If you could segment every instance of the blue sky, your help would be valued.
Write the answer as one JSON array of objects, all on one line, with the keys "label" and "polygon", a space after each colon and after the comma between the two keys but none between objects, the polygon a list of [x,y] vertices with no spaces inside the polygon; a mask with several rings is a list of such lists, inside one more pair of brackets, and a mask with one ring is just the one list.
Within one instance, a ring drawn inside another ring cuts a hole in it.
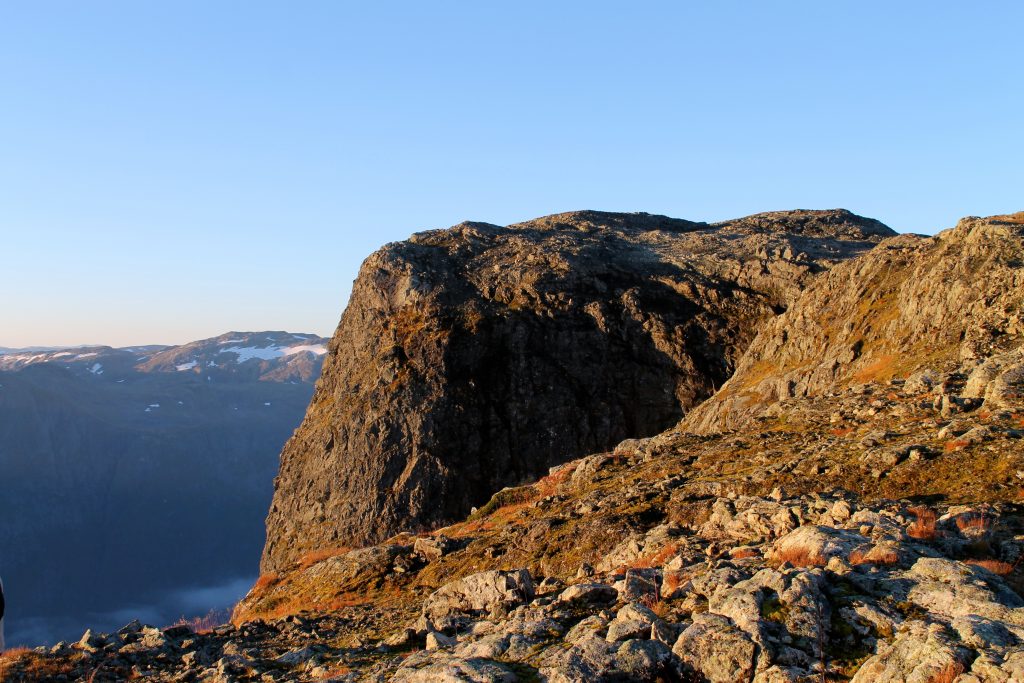
[{"label": "blue sky", "polygon": [[238,329],[280,329],[327,334],[335,327],[360,261],[380,244],[468,219],[504,224],[560,211],[585,208],[662,213],[697,220],[718,220],[771,209],[845,207],[905,231],[930,232],[953,225],[959,216],[1024,210],[1024,52],[1020,46],[1022,3],[902,2],[651,3],[291,2],[89,2],[0,4],[0,345],[176,343]]}]

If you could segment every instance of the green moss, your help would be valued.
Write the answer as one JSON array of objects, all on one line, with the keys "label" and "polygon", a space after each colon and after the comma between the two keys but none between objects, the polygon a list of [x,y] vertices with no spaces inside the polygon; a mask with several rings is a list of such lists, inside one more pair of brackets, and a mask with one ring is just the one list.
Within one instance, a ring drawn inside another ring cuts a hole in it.
[{"label": "green moss", "polygon": [[[846,678],[850,678],[875,651],[867,646],[868,639],[861,636],[850,622],[842,617],[838,609],[834,609],[831,614],[829,629],[829,639],[825,649],[825,656],[835,670]],[[872,636],[879,637],[873,625],[868,624]]]},{"label": "green moss", "polygon": [[787,621],[789,614],[789,607],[782,602],[776,593],[775,595],[774,590],[762,599],[760,610],[761,618],[765,620],[783,624]]},{"label": "green moss", "polygon": [[497,660],[502,662],[505,666],[513,671],[517,680],[523,683],[540,683],[541,680],[538,669],[521,662],[502,660]]}]

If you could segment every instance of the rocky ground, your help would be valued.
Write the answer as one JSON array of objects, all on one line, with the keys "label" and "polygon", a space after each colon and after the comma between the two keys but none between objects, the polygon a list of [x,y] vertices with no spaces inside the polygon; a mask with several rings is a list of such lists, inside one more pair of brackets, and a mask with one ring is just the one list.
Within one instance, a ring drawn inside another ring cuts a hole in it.
[{"label": "rocky ground", "polygon": [[114,634],[86,634],[79,643],[5,656],[6,680],[303,681],[773,681],[1012,681],[1024,676],[1024,601],[1017,592],[1024,583],[1024,517],[1016,501],[1024,481],[1021,404],[989,412],[982,401],[964,399],[970,374],[957,368],[857,386],[829,399],[791,399],[751,430],[709,435],[672,431],[563,465],[539,482],[502,491],[464,522],[429,534],[397,536],[380,545],[352,551],[338,549],[307,555],[286,572],[265,576],[236,612],[235,623],[201,634],[181,626],[163,630],[132,624]]}]

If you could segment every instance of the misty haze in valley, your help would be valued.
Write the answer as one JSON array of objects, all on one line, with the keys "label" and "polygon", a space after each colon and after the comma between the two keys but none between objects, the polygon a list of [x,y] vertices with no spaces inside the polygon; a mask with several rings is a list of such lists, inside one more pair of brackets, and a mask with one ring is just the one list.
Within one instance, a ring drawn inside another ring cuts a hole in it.
[{"label": "misty haze in valley", "polygon": [[151,347],[6,350],[0,357],[0,452],[5,492],[0,499],[0,570],[7,594],[7,646],[48,644],[79,638],[86,628],[110,631],[136,618],[160,626],[232,607],[255,579],[264,538],[263,520],[270,502],[280,449],[302,418],[320,368],[326,340],[310,335],[237,332],[179,347]]}]

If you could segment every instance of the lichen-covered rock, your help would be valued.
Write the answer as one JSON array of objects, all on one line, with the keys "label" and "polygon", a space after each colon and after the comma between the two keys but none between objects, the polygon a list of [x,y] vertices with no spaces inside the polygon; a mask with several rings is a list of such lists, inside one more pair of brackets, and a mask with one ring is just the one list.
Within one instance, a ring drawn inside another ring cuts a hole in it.
[{"label": "lichen-covered rock", "polygon": [[816,565],[825,566],[831,558],[847,559],[854,548],[867,542],[868,539],[855,532],[818,525],[807,525],[798,528],[775,541],[767,559],[801,566]]},{"label": "lichen-covered rock", "polygon": [[618,596],[618,591],[613,587],[605,584],[585,583],[570,586],[560,593],[557,599],[560,602],[605,603],[614,602]]},{"label": "lichen-covered rock", "polygon": [[521,569],[514,571],[504,571],[492,570],[471,575],[446,585],[431,594],[424,602],[422,610],[423,617],[441,631],[447,629],[451,618],[466,615],[477,615],[488,612],[495,608],[508,609],[527,602],[534,597],[534,586],[528,570]]},{"label": "lichen-covered rock", "polygon": [[413,655],[394,675],[390,680],[394,683],[516,683],[521,680],[510,667],[504,663],[482,658],[473,658],[465,659],[453,656],[429,659],[423,664],[417,656]]},{"label": "lichen-covered rock", "polygon": [[658,617],[646,606],[636,603],[629,603],[619,610],[615,617],[608,625],[606,639],[610,642],[618,642],[643,637],[649,637],[653,623],[658,622]]},{"label": "lichen-covered rock", "polygon": [[750,637],[734,625],[728,618],[714,614],[700,614],[694,616],[693,622],[680,636],[673,648],[674,653],[694,670],[699,672],[711,683],[733,683],[750,680],[755,669],[757,647]]},{"label": "lichen-covered rock", "polygon": [[959,645],[941,624],[928,625],[921,622],[911,622],[906,630],[878,654],[871,658],[858,670],[851,683],[933,683],[937,681],[954,681],[958,675],[966,670],[969,662],[969,651]]}]

